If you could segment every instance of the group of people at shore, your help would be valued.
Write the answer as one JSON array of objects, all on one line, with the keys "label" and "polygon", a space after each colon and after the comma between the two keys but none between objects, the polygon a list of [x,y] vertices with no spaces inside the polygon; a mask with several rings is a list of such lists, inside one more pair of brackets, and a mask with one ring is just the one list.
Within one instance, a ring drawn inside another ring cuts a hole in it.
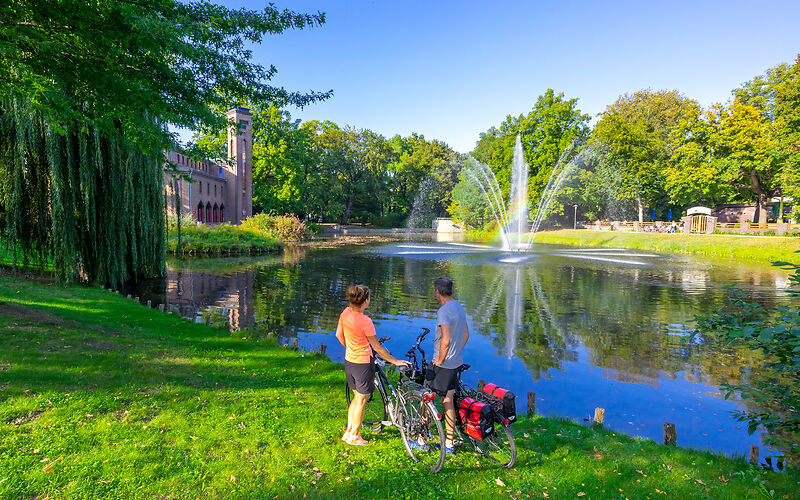
[{"label": "group of people at shore", "polygon": [[[349,389],[355,393],[348,410],[348,420],[347,427],[341,439],[348,444],[356,446],[368,445],[368,441],[361,436],[360,432],[366,404],[374,390],[375,364],[374,352],[388,362],[399,367],[410,366],[409,362],[395,358],[378,340],[373,321],[363,313],[370,304],[370,289],[364,285],[349,285],[346,291],[349,304],[340,315],[335,335],[345,348],[345,372]],[[437,315],[432,360],[426,371],[425,385],[441,397],[445,411],[446,440],[445,445],[447,454],[454,454],[453,442],[456,416],[454,401],[454,393],[458,383],[458,369],[464,362],[462,352],[469,338],[469,332],[465,310],[461,304],[453,298],[453,283],[448,277],[440,277],[433,282],[434,294],[440,305]]]}]

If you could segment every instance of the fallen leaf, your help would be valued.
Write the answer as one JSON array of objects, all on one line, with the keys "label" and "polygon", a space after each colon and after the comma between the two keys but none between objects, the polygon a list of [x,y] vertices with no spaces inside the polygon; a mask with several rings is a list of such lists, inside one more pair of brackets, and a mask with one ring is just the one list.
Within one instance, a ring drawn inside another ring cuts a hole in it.
[{"label": "fallen leaf", "polygon": [[51,462],[43,468],[43,472],[47,473],[52,472],[54,465],[63,459],[63,456],[61,456],[55,460]]},{"label": "fallen leaf", "polygon": [[502,487],[503,486],[505,486],[505,484],[500,478],[496,478],[495,480],[495,484]]},{"label": "fallen leaf", "polygon": [[585,492],[578,492],[577,495],[578,497],[582,497],[585,496]]},{"label": "fallen leaf", "polygon": [[235,483],[237,479],[236,476],[232,475],[230,477],[230,482]]},{"label": "fallen leaf", "polygon": [[705,486],[707,484],[704,482],[700,479],[696,479],[696,482]]},{"label": "fallen leaf", "polygon": [[530,435],[527,433],[523,433],[523,436],[526,438],[530,438]]},{"label": "fallen leaf", "polygon": [[724,475],[722,475],[718,478],[721,482],[726,483],[729,481],[726,479],[725,479]]}]

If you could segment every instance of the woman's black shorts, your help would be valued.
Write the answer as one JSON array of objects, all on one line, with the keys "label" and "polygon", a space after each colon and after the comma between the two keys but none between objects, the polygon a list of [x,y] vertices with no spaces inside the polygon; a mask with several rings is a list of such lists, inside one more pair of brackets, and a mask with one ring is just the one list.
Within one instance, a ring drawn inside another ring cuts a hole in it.
[{"label": "woman's black shorts", "polygon": [[434,365],[431,362],[426,369],[426,380],[424,385],[432,390],[441,397],[445,397],[448,391],[458,389],[458,369],[449,369]]},{"label": "woman's black shorts", "polygon": [[376,368],[373,359],[368,363],[355,363],[345,360],[345,371],[348,385],[350,389],[362,394],[368,395],[373,393],[374,389],[374,379]]}]

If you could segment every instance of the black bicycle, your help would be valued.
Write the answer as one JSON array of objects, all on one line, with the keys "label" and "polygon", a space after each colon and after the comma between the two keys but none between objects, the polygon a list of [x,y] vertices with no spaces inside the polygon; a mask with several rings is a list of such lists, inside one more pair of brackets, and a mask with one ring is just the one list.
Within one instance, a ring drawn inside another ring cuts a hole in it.
[{"label": "black bicycle", "polygon": [[[400,432],[403,444],[410,457],[433,472],[437,472],[442,468],[445,458],[445,434],[441,420],[441,416],[433,403],[435,395],[412,378],[413,371],[406,369],[399,369],[396,389],[383,369],[387,362],[373,351],[376,358],[375,389],[366,404],[362,426],[369,429],[375,434],[379,433],[387,426],[395,426]],[[352,393],[345,381],[346,402],[349,407],[352,399]],[[387,341],[388,337],[379,339],[380,344]]]},{"label": "black bicycle", "polygon": [[[490,460],[509,469],[516,462],[516,446],[513,436],[511,426],[503,412],[503,400],[486,393],[477,391],[464,384],[461,378],[462,373],[471,367],[465,363],[458,368],[458,386],[454,394],[454,402],[456,410],[456,420],[454,441],[456,445],[463,443],[466,437],[478,452]],[[416,342],[406,355],[406,359],[412,363],[412,368],[409,376],[418,384],[423,384],[428,367],[426,362],[425,353],[420,344],[430,330],[424,328],[422,333],[417,337]],[[462,416],[474,415],[474,411],[468,408],[463,412],[459,410],[467,397],[480,404],[472,407],[488,406],[481,420],[480,415],[476,422],[465,421]]]}]

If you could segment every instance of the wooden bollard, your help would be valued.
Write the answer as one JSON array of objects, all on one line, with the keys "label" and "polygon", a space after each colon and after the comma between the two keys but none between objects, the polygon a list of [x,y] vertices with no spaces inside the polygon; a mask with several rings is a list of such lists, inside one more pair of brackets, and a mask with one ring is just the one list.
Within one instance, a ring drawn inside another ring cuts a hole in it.
[{"label": "wooden bollard", "polygon": [[140,303],[140,298],[139,296],[135,296],[134,299],[137,303]]},{"label": "wooden bollard", "polygon": [[482,380],[479,380],[477,386],[477,390],[479,393],[483,391],[484,385],[485,387],[486,382]]},{"label": "wooden bollard", "polygon": [[677,435],[676,428],[674,423],[664,422],[664,444],[666,445],[677,446]]},{"label": "wooden bollard", "polygon": [[535,415],[535,393],[533,392],[528,392],[527,395],[527,414],[530,418],[531,417]]},{"label": "wooden bollard", "polygon": [[131,299],[132,297],[132,295],[131,294],[127,294],[127,299]]},{"label": "wooden bollard", "polygon": [[327,346],[323,344],[321,344],[320,347],[320,353],[321,355],[325,355],[326,353]]},{"label": "wooden bollard", "polygon": [[754,465],[758,465],[759,461],[759,447],[755,445],[751,445],[750,448],[750,452],[749,457],[750,463]]},{"label": "wooden bollard", "polygon": [[298,344],[299,340],[296,336],[293,341],[293,346],[292,346],[294,350],[298,350]]},{"label": "wooden bollard", "polygon": [[165,310],[165,305],[166,304],[163,303],[159,304],[159,310],[162,312],[166,311]]},{"label": "wooden bollard", "polygon": [[152,300],[148,299],[146,305],[148,308],[152,308]]},{"label": "wooden bollard", "polygon": [[597,425],[603,426],[604,422],[605,410],[602,408],[597,407],[596,409],[595,407],[594,418],[594,424],[599,424]]}]

